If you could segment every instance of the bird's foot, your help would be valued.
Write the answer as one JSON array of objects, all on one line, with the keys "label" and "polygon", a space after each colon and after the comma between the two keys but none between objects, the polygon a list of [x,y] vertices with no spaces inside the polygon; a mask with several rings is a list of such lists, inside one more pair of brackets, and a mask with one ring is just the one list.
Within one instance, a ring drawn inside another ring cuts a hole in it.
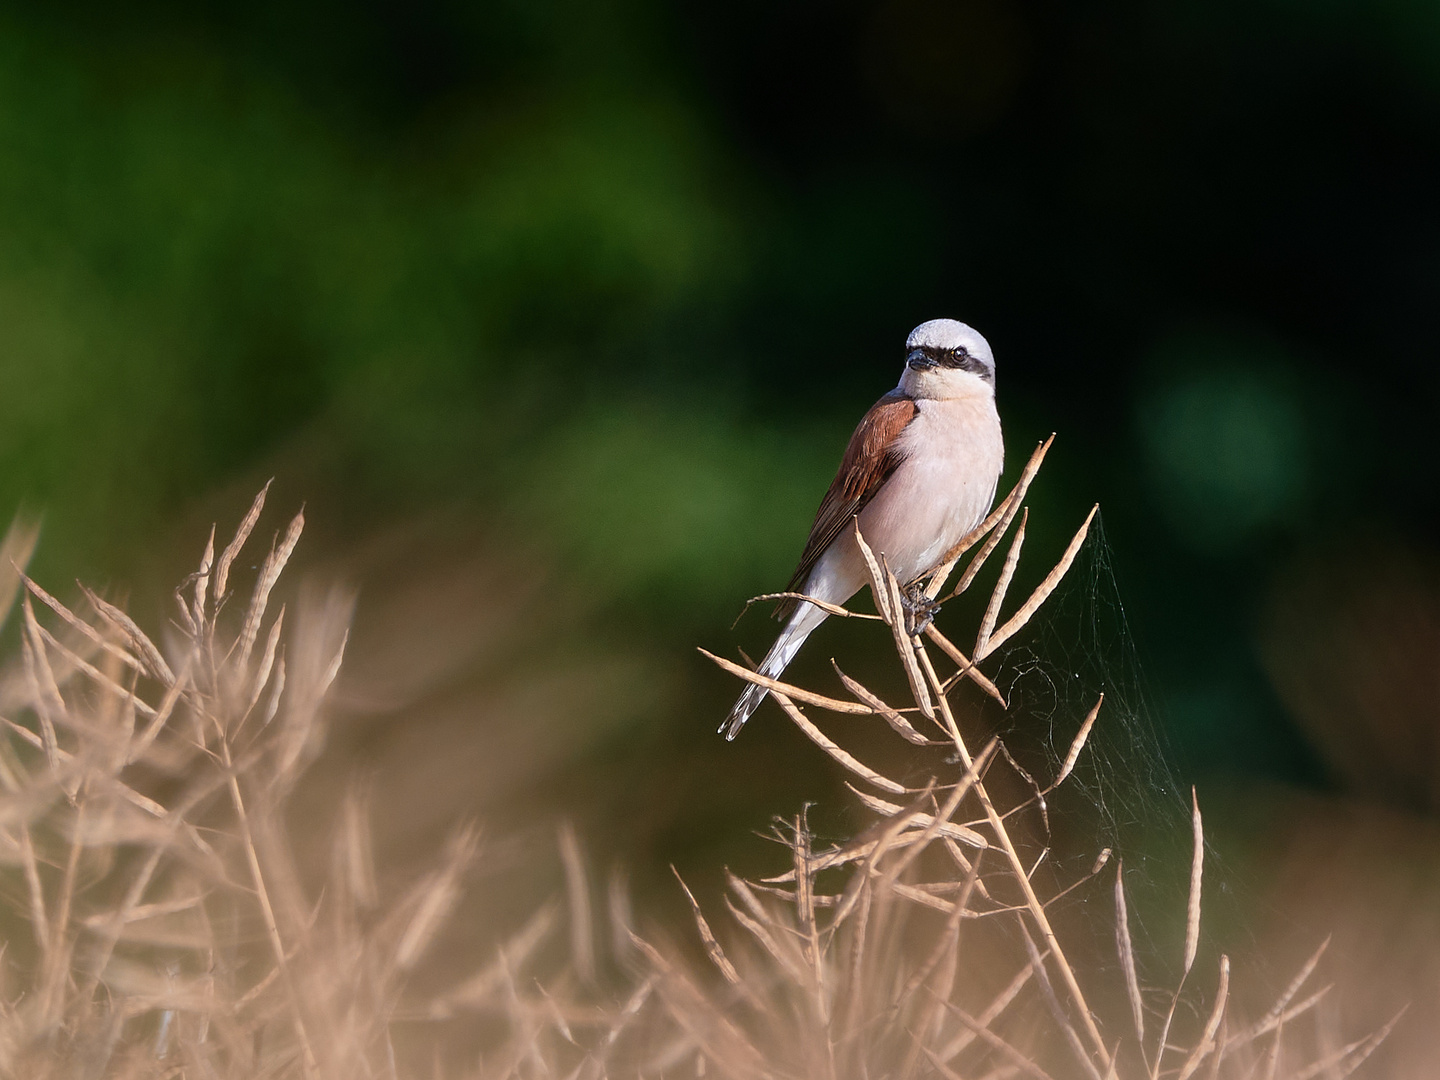
[{"label": "bird's foot", "polygon": [[901,603],[905,618],[907,632],[912,636],[918,636],[927,629],[940,609],[941,604],[925,595],[924,586],[918,581],[901,591]]}]

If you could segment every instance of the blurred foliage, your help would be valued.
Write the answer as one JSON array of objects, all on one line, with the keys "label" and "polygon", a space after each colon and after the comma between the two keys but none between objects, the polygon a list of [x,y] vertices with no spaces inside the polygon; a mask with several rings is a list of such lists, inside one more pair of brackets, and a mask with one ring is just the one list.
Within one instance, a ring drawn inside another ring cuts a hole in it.
[{"label": "blurred foliage", "polygon": [[1250,346],[1223,341],[1175,341],[1153,360],[1154,378],[1160,382],[1137,400],[1137,418],[1145,457],[1152,467],[1156,500],[1183,542],[1202,550],[1231,548],[1256,534],[1291,520],[1301,511],[1311,478],[1309,431],[1294,376],[1277,360]]},{"label": "blurred foliage", "polygon": [[[1104,503],[1123,591],[1190,765],[1319,776],[1255,661],[1250,625],[1271,574],[1311,538],[1369,518],[1430,545],[1437,527],[1433,313],[1440,276],[1440,18],[1421,2],[1021,4],[1012,0],[757,3],[369,2],[13,3],[0,4],[0,506],[44,509],[48,527],[38,566],[71,576],[116,572],[158,520],[308,433],[378,505],[400,508],[467,499],[570,564],[637,634],[718,642],[742,597],[782,585],[851,423],[895,379],[901,335],[920,319],[953,314],[982,328],[996,348],[1013,464],[1042,433],[1061,433],[1036,542],[1055,543],[1085,505]],[[1247,718],[1216,740],[1217,713]]]}]

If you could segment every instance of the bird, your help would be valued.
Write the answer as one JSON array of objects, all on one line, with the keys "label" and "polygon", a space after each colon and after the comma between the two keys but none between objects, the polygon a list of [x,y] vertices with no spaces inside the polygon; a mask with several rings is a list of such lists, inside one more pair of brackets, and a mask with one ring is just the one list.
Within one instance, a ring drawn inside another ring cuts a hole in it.
[{"label": "bird", "polygon": [[[995,363],[990,345],[974,328],[953,319],[935,319],[920,324],[907,336],[901,380],[862,417],[844,452],[836,476],[823,497],[797,567],[786,590],[838,605],[847,602],[870,579],[855,536],[855,522],[868,545],[884,558],[900,583],[911,584],[938,565],[945,554],[984,519],[993,504],[1003,464],[1003,437],[995,400]],[[795,599],[782,600],[774,615],[786,624],[756,670],[769,678],[778,678],[828,613],[820,606]],[[717,731],[732,741],[770,691],[749,683]]]}]

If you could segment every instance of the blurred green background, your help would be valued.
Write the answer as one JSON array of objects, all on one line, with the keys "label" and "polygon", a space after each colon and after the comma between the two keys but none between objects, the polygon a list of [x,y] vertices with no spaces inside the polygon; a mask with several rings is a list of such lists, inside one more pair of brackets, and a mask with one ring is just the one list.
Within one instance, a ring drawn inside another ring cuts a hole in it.
[{"label": "blurred green background", "polygon": [[1437,531],[1435,318],[1440,259],[1440,9],[1421,2],[892,0],[888,2],[327,2],[0,3],[0,511],[43,510],[47,528],[35,569],[43,581],[133,577],[160,533],[210,491],[240,491],[289,462],[323,460],[324,490],[287,489],[336,534],[456,506],[585,596],[585,633],[645,655],[670,695],[621,712],[611,758],[663,743],[719,760],[712,732],[735,688],[690,647],[763,649],[770,626],[756,614],[729,633],[744,597],[783,586],[851,425],[898,376],[904,334],[920,320],[949,315],[977,325],[995,347],[1012,477],[1037,438],[1060,433],[1038,493],[1031,547],[1050,556],[1096,500],[1155,705],[1185,775],[1248,774],[1324,787],[1345,782],[1277,693],[1256,642],[1263,609],[1286,569],[1356,535],[1426,562]]}]

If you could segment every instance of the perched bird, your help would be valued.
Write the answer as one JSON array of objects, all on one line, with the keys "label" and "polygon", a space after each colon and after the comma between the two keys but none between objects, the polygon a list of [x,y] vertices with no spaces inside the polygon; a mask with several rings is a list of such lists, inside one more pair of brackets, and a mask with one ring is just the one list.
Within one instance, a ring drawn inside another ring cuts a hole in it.
[{"label": "perched bird", "polygon": [[[910,583],[933,568],[954,545],[985,518],[993,502],[1003,462],[1003,440],[994,398],[994,362],[990,346],[977,331],[953,319],[936,319],[917,326],[907,338],[905,365],[898,386],[881,398],[860,421],[844,453],[836,476],[823,499],[788,590],[842,605],[869,580],[854,533],[855,518],[868,546],[884,556],[899,582]],[[788,621],[757,670],[776,679],[828,614],[819,606],[794,599],[782,602],[775,616]],[[732,741],[769,691],[750,683],[718,730]]]}]

